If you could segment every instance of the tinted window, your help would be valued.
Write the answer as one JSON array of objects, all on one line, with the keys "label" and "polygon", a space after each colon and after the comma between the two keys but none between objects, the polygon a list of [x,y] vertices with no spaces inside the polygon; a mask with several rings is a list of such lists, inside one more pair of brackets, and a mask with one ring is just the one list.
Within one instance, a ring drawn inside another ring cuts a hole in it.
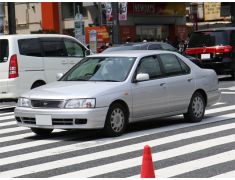
[{"label": "tinted window", "polygon": [[9,53],[9,49],[8,40],[6,40],[2,39],[1,41],[0,39],[0,64],[2,62],[6,62],[8,59]]},{"label": "tinted window", "polygon": [[228,36],[226,32],[227,31],[205,31],[201,32],[196,32],[191,35],[188,46],[190,48],[197,47],[210,46],[221,45],[225,45],[229,43],[228,40]]},{"label": "tinted window", "polygon": [[18,40],[19,50],[21,55],[30,56],[40,57],[42,56],[41,51],[41,47],[38,39],[36,38],[32,38],[34,39],[24,39]]},{"label": "tinted window", "polygon": [[230,45],[235,46],[235,31],[231,31],[230,38]]},{"label": "tinted window", "polygon": [[151,57],[146,57],[142,59],[139,66],[137,70],[137,74],[140,73],[145,73],[149,74],[151,80],[152,79],[159,77],[161,75],[161,71],[159,62],[155,57],[149,56]]},{"label": "tinted window", "polygon": [[158,50],[162,49],[160,45],[158,44],[150,44],[148,48],[148,50]]},{"label": "tinted window", "polygon": [[[183,74],[189,74],[190,73],[190,69],[188,65],[181,60],[179,60],[182,70]],[[179,58],[178,57],[178,59],[179,59]]]},{"label": "tinted window", "polygon": [[47,39],[43,39],[42,41],[42,45],[44,52],[44,56],[49,57],[62,57],[67,56],[67,55],[65,51],[64,45],[62,40],[51,39],[51,41],[48,37]]},{"label": "tinted window", "polygon": [[161,59],[166,75],[175,75],[184,74],[184,72],[182,70],[181,65],[179,61],[175,55],[169,54],[163,54],[159,55]]},{"label": "tinted window", "polygon": [[67,51],[67,53],[69,57],[84,57],[84,54],[85,48],[76,42],[68,39],[64,39],[65,46]]}]

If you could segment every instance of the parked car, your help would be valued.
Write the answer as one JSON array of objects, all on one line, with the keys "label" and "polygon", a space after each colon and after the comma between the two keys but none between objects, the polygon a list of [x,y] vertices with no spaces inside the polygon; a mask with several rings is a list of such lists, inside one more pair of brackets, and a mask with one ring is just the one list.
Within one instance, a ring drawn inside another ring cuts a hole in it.
[{"label": "parked car", "polygon": [[235,78],[235,28],[233,27],[222,27],[224,28],[219,28],[202,30],[194,32],[191,36],[188,44],[188,48],[186,50],[186,54],[196,57],[201,59],[201,65],[202,67],[214,69],[217,73],[218,74],[231,74],[234,80]]},{"label": "parked car", "polygon": [[56,80],[56,74],[59,72],[65,72],[78,62],[83,58],[84,58],[89,51],[84,45],[74,38],[69,36],[64,35],[42,34],[34,34],[30,35],[6,35],[0,37],[0,100],[7,99],[17,99],[23,92]]},{"label": "parked car", "polygon": [[184,52],[181,52],[177,49],[168,43],[162,42],[140,42],[136,43],[127,43],[119,45],[113,46],[115,47],[110,47],[104,50],[103,52],[112,52],[116,51],[131,50],[165,50],[170,51],[177,52],[183,55],[193,62],[198,65],[200,65],[200,60],[199,58],[184,54]]},{"label": "parked car", "polygon": [[19,126],[29,127],[35,133],[39,135],[49,135],[53,129],[92,129],[103,128],[105,133],[109,136],[117,136],[122,134],[129,123],[154,118],[183,114],[187,121],[194,122],[198,122],[203,119],[206,106],[210,106],[217,102],[220,95],[218,88],[218,79],[214,70],[202,69],[183,56],[177,53],[168,51],[130,51],[125,51],[97,54],[85,58],[70,70],[58,81],[32,90],[22,95],[18,101],[18,105],[15,110],[15,117]]}]

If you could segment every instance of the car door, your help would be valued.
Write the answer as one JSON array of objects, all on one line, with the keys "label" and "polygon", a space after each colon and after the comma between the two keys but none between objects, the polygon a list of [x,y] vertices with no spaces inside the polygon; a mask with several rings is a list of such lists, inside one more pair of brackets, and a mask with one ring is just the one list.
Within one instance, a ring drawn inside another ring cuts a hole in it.
[{"label": "car door", "polygon": [[85,51],[87,50],[84,46],[72,39],[66,38],[64,38],[64,42],[68,57],[67,56],[68,64],[68,68],[70,68],[80,61],[81,59],[85,57]]},{"label": "car door", "polygon": [[40,38],[43,50],[43,57],[45,73],[47,81],[48,82],[55,81],[57,73],[65,73],[69,68],[68,63],[67,54],[66,50],[64,46],[63,39],[61,38],[48,37],[46,38]]},{"label": "car door", "polygon": [[165,74],[164,82],[166,83],[166,87],[169,99],[169,112],[182,111],[183,111],[187,108],[194,90],[195,85],[195,81],[192,74],[191,75],[190,67],[177,56],[169,53],[170,54],[160,54],[159,57],[164,70]]},{"label": "car door", "polygon": [[149,74],[150,79],[149,80],[140,82],[132,83],[133,108],[133,115],[134,119],[149,117],[159,115],[163,113],[167,112],[167,93],[166,88],[164,84],[162,84],[162,78],[161,80],[162,73],[159,61],[156,56],[149,56],[141,59],[139,63],[138,67],[136,71],[136,74],[141,73],[145,73]]}]

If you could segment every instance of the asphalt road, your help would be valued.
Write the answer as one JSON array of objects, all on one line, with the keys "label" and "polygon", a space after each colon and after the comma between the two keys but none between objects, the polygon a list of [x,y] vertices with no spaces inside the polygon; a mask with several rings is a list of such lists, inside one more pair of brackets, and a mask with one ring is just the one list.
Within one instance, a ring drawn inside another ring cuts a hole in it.
[{"label": "asphalt road", "polygon": [[[136,123],[130,125],[127,131],[123,136],[115,138],[105,138],[100,131],[68,131],[56,130],[52,135],[46,139],[42,139],[34,135],[29,129],[21,127],[17,127],[13,118],[12,108],[9,109],[3,108],[7,104],[0,104],[0,177],[16,177],[33,178],[38,177],[42,178],[51,177],[92,177],[107,178],[140,177],[140,171],[142,160],[143,146],[148,145],[151,147],[156,177],[186,177],[190,178],[225,177],[235,177],[235,82],[226,76],[220,79],[220,88],[222,95],[219,103],[207,109],[205,118],[202,122],[194,124],[188,123],[180,116],[151,120],[147,122]],[[8,104],[9,107],[15,104]]]}]

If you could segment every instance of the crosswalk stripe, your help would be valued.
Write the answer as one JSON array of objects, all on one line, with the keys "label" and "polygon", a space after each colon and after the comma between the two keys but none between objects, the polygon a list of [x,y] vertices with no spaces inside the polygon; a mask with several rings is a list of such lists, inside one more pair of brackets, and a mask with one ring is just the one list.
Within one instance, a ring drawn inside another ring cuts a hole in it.
[{"label": "crosswalk stripe", "polygon": [[158,175],[160,177],[171,177],[182,174],[188,172],[196,170],[200,168],[208,167],[214,165],[228,161],[235,160],[235,150],[230,150],[232,151],[229,151],[215,155],[204,158],[199,159],[184,163],[179,164],[174,166],[169,167],[155,171]]},{"label": "crosswalk stripe", "polygon": [[235,177],[235,171],[232,171],[225,173],[215,176],[212,177],[214,178],[228,178]]},{"label": "crosswalk stripe", "polygon": [[10,119],[14,119],[14,116],[12,115],[10,116],[0,117],[0,121],[3,120]]},{"label": "crosswalk stripe", "polygon": [[223,94],[235,94],[235,92],[220,92]]},{"label": "crosswalk stripe", "polygon": [[11,115],[14,115],[14,112],[9,112],[7,113],[2,113],[1,112],[0,117]]},{"label": "crosswalk stripe", "polygon": [[221,112],[232,110],[235,110],[235,105],[230,105],[232,106],[227,106],[223,107],[215,108],[208,110],[207,109],[205,113],[206,115],[211,114]]},{"label": "crosswalk stripe", "polygon": [[7,106],[0,106],[0,110],[8,109],[15,108],[15,106],[9,106],[5,105]]},{"label": "crosswalk stripe", "polygon": [[[141,150],[146,143],[152,146],[158,146],[164,144],[181,140],[213,133],[225,130],[229,128],[235,128],[235,123],[230,124],[222,125],[221,126],[194,131],[175,135],[146,142],[130,145],[119,148],[104,151],[87,155],[76,157],[60,160],[48,163],[45,163],[45,167],[42,164],[19,169],[13,171],[17,171],[16,175],[18,176],[31,173],[29,172],[35,172],[57,168],[62,167],[68,165],[80,163],[99,158],[99,159],[133,151],[133,146],[135,150]],[[20,155],[13,157],[1,159],[0,165],[2,165],[21,161],[42,157],[63,153],[78,150],[82,148],[79,144],[67,145],[69,146],[60,147],[49,150],[45,150],[38,152],[28,154],[24,155]],[[195,147],[202,148],[209,146],[214,146],[223,143],[231,142],[235,140],[235,135],[231,136],[224,137],[221,141],[221,138],[210,140],[206,142],[199,144],[195,145]],[[194,145],[188,145],[177,152],[183,153],[184,148],[188,147],[188,150],[195,150]],[[175,156],[175,153],[171,154]],[[10,170],[10,175],[12,172]]]},{"label": "crosswalk stripe", "polygon": [[0,127],[2,127],[10,125],[16,125],[16,122],[14,121],[9,121],[11,122],[1,123],[0,122]]},{"label": "crosswalk stripe", "polygon": [[30,132],[31,133],[26,133],[12,136],[2,137],[0,139],[0,143],[5,142],[7,142],[15,140],[21,139],[34,135],[34,133]]},{"label": "crosswalk stripe", "polygon": [[1,135],[7,133],[16,132],[24,130],[28,130],[30,128],[24,127],[16,127],[14,128],[10,128],[1,130],[0,133],[0,137],[1,139]]},{"label": "crosswalk stripe", "polygon": [[230,86],[232,87],[224,88],[219,88],[219,90],[231,90],[231,91],[235,90],[235,86]]}]

